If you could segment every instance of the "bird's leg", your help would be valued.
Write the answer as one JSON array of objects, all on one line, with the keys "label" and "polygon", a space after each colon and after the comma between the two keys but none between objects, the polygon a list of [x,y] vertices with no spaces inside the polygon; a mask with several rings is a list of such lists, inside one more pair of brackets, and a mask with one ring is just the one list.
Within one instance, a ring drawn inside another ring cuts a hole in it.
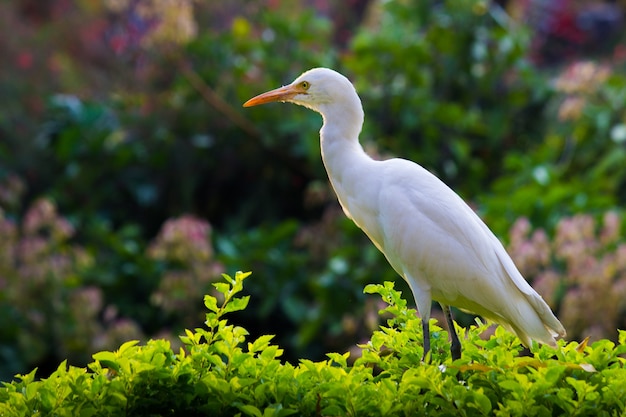
[{"label": "bird's leg", "polygon": [[410,274],[405,274],[404,277],[410,287],[415,299],[415,303],[418,311],[418,313],[421,318],[423,333],[423,355],[422,362],[430,362],[431,355],[429,355],[431,344],[429,327],[429,323],[431,315],[432,300],[430,290],[428,287],[424,288],[418,285],[419,280],[414,279]]},{"label": "bird's leg", "polygon": [[461,357],[461,344],[455,329],[452,314],[449,306],[441,304],[441,306],[445,316],[451,339],[451,355],[453,360],[460,359]]},{"label": "bird's leg", "polygon": [[427,354],[429,353],[430,349],[430,340],[429,323],[429,319],[427,318],[422,318],[423,336],[423,357],[422,361],[425,362],[427,361]]}]

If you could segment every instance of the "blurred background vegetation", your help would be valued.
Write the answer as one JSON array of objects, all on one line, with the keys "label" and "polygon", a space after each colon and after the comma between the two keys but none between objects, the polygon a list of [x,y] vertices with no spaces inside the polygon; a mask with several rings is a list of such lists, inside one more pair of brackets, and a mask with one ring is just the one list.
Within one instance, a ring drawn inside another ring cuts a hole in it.
[{"label": "blurred background vegetation", "polygon": [[[203,326],[203,299],[222,272],[254,271],[246,288],[252,296],[250,308],[233,319],[257,334],[276,334],[287,360],[320,359],[327,351],[344,351],[365,339],[378,324],[377,301],[362,294],[363,285],[395,279],[395,274],[363,234],[343,215],[328,184],[319,155],[319,115],[296,107],[275,105],[243,110],[240,104],[254,95],[286,83],[313,66],[331,66],[354,80],[367,114],[361,143],[376,157],[403,156],[432,170],[471,203],[508,247],[519,267],[561,318],[571,339],[617,337],[616,328],[626,328],[626,225],[622,220],[626,194],[626,40],[623,35],[623,1],[614,1],[360,0],[238,0],[223,2],[196,0],[16,0],[0,3],[0,20],[7,34],[0,41],[0,261],[0,381],[38,366],[42,377],[66,357],[73,365],[85,365],[96,350],[115,349],[124,340],[164,337],[176,342],[183,329]],[[459,315],[462,325],[473,318]]]}]

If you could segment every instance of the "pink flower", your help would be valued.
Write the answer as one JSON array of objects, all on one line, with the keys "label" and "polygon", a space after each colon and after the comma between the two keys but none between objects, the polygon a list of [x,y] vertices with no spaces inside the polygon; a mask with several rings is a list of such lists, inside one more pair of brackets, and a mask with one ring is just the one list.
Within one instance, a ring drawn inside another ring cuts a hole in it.
[{"label": "pink flower", "polygon": [[34,60],[33,55],[29,52],[25,52],[23,51],[18,54],[16,61],[18,68],[22,70],[26,70],[30,69],[33,65]]},{"label": "pink flower", "polygon": [[185,215],[178,218],[167,220],[156,239],[152,243],[149,250],[150,256],[157,259],[164,259],[183,262],[200,261],[207,261],[211,259],[213,255],[213,251],[210,239],[211,228],[208,222],[190,215]]}]

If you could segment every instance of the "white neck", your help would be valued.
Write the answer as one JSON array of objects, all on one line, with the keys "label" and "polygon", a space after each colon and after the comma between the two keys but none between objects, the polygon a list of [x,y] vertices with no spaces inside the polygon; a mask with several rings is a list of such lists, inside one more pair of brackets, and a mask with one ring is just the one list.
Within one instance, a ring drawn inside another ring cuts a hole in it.
[{"label": "white neck", "polygon": [[320,106],[318,110],[322,115],[324,123],[320,131],[320,138],[322,158],[329,175],[333,181],[333,175],[339,173],[351,157],[356,156],[366,156],[358,140],[364,119],[364,115],[360,101],[355,93],[355,102],[345,105],[340,106],[334,105]]},{"label": "white neck", "polygon": [[358,141],[358,137],[362,128],[364,116],[360,101],[355,93],[355,101],[349,105],[320,105],[318,110],[322,115],[324,123],[320,132],[323,136],[334,139],[343,139],[353,141]]}]

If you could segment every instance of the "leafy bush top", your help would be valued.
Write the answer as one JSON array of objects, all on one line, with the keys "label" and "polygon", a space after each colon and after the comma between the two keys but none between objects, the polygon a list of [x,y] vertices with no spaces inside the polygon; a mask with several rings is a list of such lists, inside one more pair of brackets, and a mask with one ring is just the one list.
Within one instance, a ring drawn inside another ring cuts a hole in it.
[{"label": "leafy bush top", "polygon": [[64,361],[48,379],[36,380],[34,371],[0,388],[0,415],[112,416],[175,415],[204,416],[228,415],[267,416],[310,415],[318,416],[423,415],[457,415],[468,416],[491,415],[622,415],[626,409],[626,360],[620,356],[626,353],[626,331],[621,331],[618,345],[604,339],[593,344],[560,342],[557,348],[532,346],[532,357],[519,357],[519,340],[499,327],[487,341],[480,338],[487,325],[479,323],[465,331],[463,358],[453,362],[448,356],[447,333],[432,323],[433,355],[431,363],[422,363],[421,327],[419,320],[390,282],[366,287],[366,292],[379,294],[388,305],[383,311],[390,316],[386,324],[373,334],[369,342],[360,346],[362,356],[349,364],[349,354],[330,353],[326,361],[316,362],[305,360],[296,365],[280,362],[282,349],[270,343],[273,336],[262,336],[250,342],[246,338],[248,331],[225,320],[224,314],[247,308],[249,297],[238,296],[249,273],[237,273],[234,279],[225,275],[226,282],[213,284],[224,300],[205,296],[207,329],[196,329],[181,337],[186,347],[174,353],[166,340],[152,340],[142,347],[134,341],[126,342],[115,352],[104,351],[94,355],[95,361],[86,368],[68,367]]}]

